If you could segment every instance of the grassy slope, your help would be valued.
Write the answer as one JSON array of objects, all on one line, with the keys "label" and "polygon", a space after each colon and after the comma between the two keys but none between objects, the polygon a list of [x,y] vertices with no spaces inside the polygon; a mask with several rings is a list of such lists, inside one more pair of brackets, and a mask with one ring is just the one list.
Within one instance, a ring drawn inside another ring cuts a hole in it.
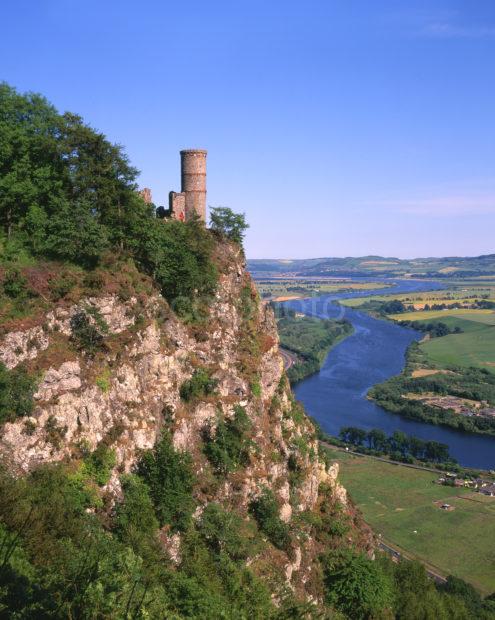
[{"label": "grassy slope", "polygon": [[[366,521],[388,541],[399,546],[412,555],[437,567],[446,574],[454,574],[470,582],[486,594],[495,591],[495,498],[488,498],[464,489],[456,489],[433,484],[436,474],[393,465],[363,457],[356,457],[335,451],[336,460],[341,464],[340,479],[362,512]],[[451,513],[440,509],[433,503],[440,500],[450,504],[456,508]]]}]

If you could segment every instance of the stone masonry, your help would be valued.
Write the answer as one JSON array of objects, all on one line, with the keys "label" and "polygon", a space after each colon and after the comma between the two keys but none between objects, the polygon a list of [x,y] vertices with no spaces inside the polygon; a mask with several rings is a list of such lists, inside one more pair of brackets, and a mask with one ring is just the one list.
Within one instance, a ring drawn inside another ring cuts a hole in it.
[{"label": "stone masonry", "polygon": [[207,151],[200,149],[188,149],[180,151],[181,159],[181,193],[170,192],[169,197],[169,205],[171,214],[175,219],[190,220],[196,213],[202,221],[206,221],[206,163]]}]

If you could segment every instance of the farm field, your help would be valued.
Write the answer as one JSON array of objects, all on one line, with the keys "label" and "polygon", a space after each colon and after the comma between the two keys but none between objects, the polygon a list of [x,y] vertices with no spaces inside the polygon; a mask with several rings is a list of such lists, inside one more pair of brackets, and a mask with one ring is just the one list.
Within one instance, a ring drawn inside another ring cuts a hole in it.
[{"label": "farm field", "polygon": [[256,284],[260,295],[264,298],[273,298],[277,301],[281,301],[291,298],[298,298],[333,293],[356,291],[370,291],[384,287],[384,283],[364,282],[358,282],[342,280],[331,282],[327,280],[322,281],[314,280],[303,280],[291,279],[286,281],[257,281]]},{"label": "farm field", "polygon": [[459,334],[453,334],[440,338],[435,338],[421,344],[421,348],[426,354],[429,360],[441,366],[460,366],[465,367],[472,366],[485,369],[495,373],[495,326],[478,323],[481,328]]},{"label": "farm field", "polygon": [[[330,451],[340,466],[340,479],[370,526],[387,541],[397,545],[410,555],[427,563],[445,574],[454,574],[471,583],[486,595],[495,591],[495,498],[486,497],[463,488],[459,489],[434,484],[436,474],[381,462],[367,457],[358,457],[335,450]],[[441,510],[434,502],[449,503],[454,509],[450,511]]]},{"label": "farm field", "polygon": [[470,321],[478,322],[491,325],[495,325],[495,311],[482,309],[447,309],[445,310],[422,311],[412,312],[408,312],[388,315],[390,319],[397,320],[426,321],[434,319],[439,319],[443,320],[447,317],[456,317]]},{"label": "farm field", "polygon": [[341,300],[341,304],[351,307],[357,307],[372,300],[384,301],[385,302],[395,299],[399,300],[405,303],[414,305],[417,310],[422,310],[425,304],[450,304],[457,302],[464,304],[472,303],[476,299],[480,299],[484,298],[495,302],[495,288],[491,287],[489,288],[477,288],[458,290],[423,292],[424,293],[406,294],[408,293],[393,295],[392,293],[387,295],[363,297],[353,299]]},{"label": "farm field", "polygon": [[420,343],[421,350],[426,354],[429,361],[442,367],[449,366],[467,367],[472,366],[485,369],[495,373],[495,312],[491,310],[476,310],[456,309],[454,310],[426,311],[413,312],[389,315],[391,319],[400,321],[405,320],[426,322],[431,321],[440,321],[446,324],[451,329],[458,327],[463,331],[458,334],[451,334],[438,338],[433,338]]}]

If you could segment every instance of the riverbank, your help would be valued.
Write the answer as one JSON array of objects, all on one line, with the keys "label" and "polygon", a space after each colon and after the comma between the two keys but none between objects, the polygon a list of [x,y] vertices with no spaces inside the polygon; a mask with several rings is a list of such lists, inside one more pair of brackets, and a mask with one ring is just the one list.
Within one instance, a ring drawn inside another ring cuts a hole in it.
[{"label": "riverbank", "polygon": [[423,335],[419,343],[412,343],[407,349],[405,367],[401,373],[371,388],[368,396],[389,412],[413,419],[460,430],[464,432],[495,436],[495,375],[492,368],[485,365],[495,363],[495,354],[491,342],[495,342],[494,313],[490,310],[467,310],[463,308],[440,310],[432,313],[427,311],[408,312],[404,303],[412,298],[402,295],[403,301],[392,296],[375,300],[370,298],[358,307],[359,311],[365,312],[374,318],[391,321],[403,327],[415,329]]},{"label": "riverbank", "polygon": [[[389,321],[379,320],[352,308],[339,306],[334,303],[343,297],[336,295],[290,302],[283,305],[300,313],[321,318],[345,319],[352,323],[355,332],[332,349],[324,361],[320,372],[297,383],[294,387],[295,395],[304,405],[309,414],[316,419],[326,433],[337,436],[342,426],[354,426],[368,430],[379,428],[390,436],[396,429],[424,440],[432,440],[447,444],[453,457],[463,466],[488,470],[495,468],[495,441],[494,437],[470,434],[444,426],[439,426],[404,417],[387,411],[366,397],[370,388],[400,374],[405,365],[405,353],[409,345],[421,337],[419,333]],[[436,283],[420,281],[395,281],[394,295],[417,296],[421,291],[444,288]],[[345,298],[364,297],[363,293],[348,294]],[[385,289],[377,294],[390,294],[390,289]]]},{"label": "riverbank", "polygon": [[352,325],[348,321],[322,319],[305,316],[290,310],[286,311],[283,306],[274,305],[275,312],[277,319],[277,327],[280,340],[281,350],[289,381],[294,384],[319,371],[323,362],[331,349],[353,332]]},{"label": "riverbank", "polygon": [[405,368],[401,374],[371,388],[367,395],[388,411],[413,419],[424,421],[432,424],[450,427],[468,433],[495,436],[495,375],[474,367],[457,367],[453,366],[443,367],[433,364],[421,346],[414,342],[407,350]]}]

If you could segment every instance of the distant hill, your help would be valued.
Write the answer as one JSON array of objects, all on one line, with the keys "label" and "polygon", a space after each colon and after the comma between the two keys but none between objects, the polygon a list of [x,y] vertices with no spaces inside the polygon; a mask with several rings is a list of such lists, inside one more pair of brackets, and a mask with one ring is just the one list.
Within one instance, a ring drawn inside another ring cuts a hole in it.
[{"label": "distant hill", "polygon": [[322,258],[294,260],[284,259],[271,260],[265,259],[256,259],[248,260],[248,269],[255,275],[259,277],[271,275],[322,276],[331,276],[342,277],[359,276],[366,277],[379,275],[388,277],[447,278],[490,276],[495,276],[495,254],[474,257],[457,257],[401,259],[390,257],[372,256],[337,258]]}]

